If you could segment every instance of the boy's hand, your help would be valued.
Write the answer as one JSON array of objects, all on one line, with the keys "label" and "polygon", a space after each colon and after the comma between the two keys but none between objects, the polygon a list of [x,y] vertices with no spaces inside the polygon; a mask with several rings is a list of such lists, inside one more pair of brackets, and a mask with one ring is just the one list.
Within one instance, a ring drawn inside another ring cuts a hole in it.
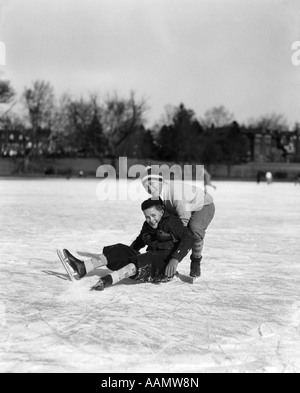
[{"label": "boy's hand", "polygon": [[179,264],[178,260],[177,260],[173,258],[173,260],[172,258],[166,268],[165,275],[170,278],[173,278],[175,275],[177,271],[178,264]]}]

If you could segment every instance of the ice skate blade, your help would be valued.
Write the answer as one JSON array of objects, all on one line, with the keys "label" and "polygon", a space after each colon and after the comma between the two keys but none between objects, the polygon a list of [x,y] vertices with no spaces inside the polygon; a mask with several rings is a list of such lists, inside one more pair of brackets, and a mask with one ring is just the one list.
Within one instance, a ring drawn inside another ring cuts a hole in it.
[{"label": "ice skate blade", "polygon": [[181,274],[182,273],[176,272],[176,275],[174,275],[182,281],[182,282],[187,283],[193,285],[195,282],[197,278],[198,277],[193,277]]},{"label": "ice skate blade", "polygon": [[90,290],[91,291],[99,292],[103,292],[105,288],[103,287],[105,286],[101,285],[95,284],[97,285],[92,286]]},{"label": "ice skate blade", "polygon": [[60,250],[57,250],[57,254],[63,266],[67,273],[70,280],[71,281],[74,283],[79,279],[75,277],[79,276],[77,274],[72,272],[70,267],[69,266],[68,262],[66,260]]}]

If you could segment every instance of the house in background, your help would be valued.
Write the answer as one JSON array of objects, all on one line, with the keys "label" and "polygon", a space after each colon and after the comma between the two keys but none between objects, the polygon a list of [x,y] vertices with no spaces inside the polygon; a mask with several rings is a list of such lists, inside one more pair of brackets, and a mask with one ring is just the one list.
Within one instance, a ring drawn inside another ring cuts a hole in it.
[{"label": "house in background", "polygon": [[[0,157],[24,157],[32,149],[33,145],[31,138],[31,134],[30,130],[12,130],[4,126],[0,123]],[[37,149],[38,154],[42,155],[48,152],[49,146],[49,140],[51,132],[50,130],[39,130],[39,137]]]}]

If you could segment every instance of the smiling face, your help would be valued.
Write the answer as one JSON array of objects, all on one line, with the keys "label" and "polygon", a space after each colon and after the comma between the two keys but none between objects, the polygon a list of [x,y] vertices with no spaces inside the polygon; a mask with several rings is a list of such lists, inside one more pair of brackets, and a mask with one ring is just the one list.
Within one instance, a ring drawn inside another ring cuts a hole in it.
[{"label": "smiling face", "polygon": [[144,210],[144,214],[146,219],[146,221],[151,228],[156,229],[158,228],[159,223],[161,220],[164,213],[164,212],[163,208],[155,206]]}]

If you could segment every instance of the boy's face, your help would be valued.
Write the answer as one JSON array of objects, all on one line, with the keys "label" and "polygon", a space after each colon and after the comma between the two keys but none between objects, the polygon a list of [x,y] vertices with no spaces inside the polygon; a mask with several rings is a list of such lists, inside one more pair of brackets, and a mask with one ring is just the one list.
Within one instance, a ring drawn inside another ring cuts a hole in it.
[{"label": "boy's face", "polygon": [[157,229],[160,222],[164,213],[163,209],[162,211],[158,210],[155,206],[145,210],[144,213],[147,222],[153,229]]}]

